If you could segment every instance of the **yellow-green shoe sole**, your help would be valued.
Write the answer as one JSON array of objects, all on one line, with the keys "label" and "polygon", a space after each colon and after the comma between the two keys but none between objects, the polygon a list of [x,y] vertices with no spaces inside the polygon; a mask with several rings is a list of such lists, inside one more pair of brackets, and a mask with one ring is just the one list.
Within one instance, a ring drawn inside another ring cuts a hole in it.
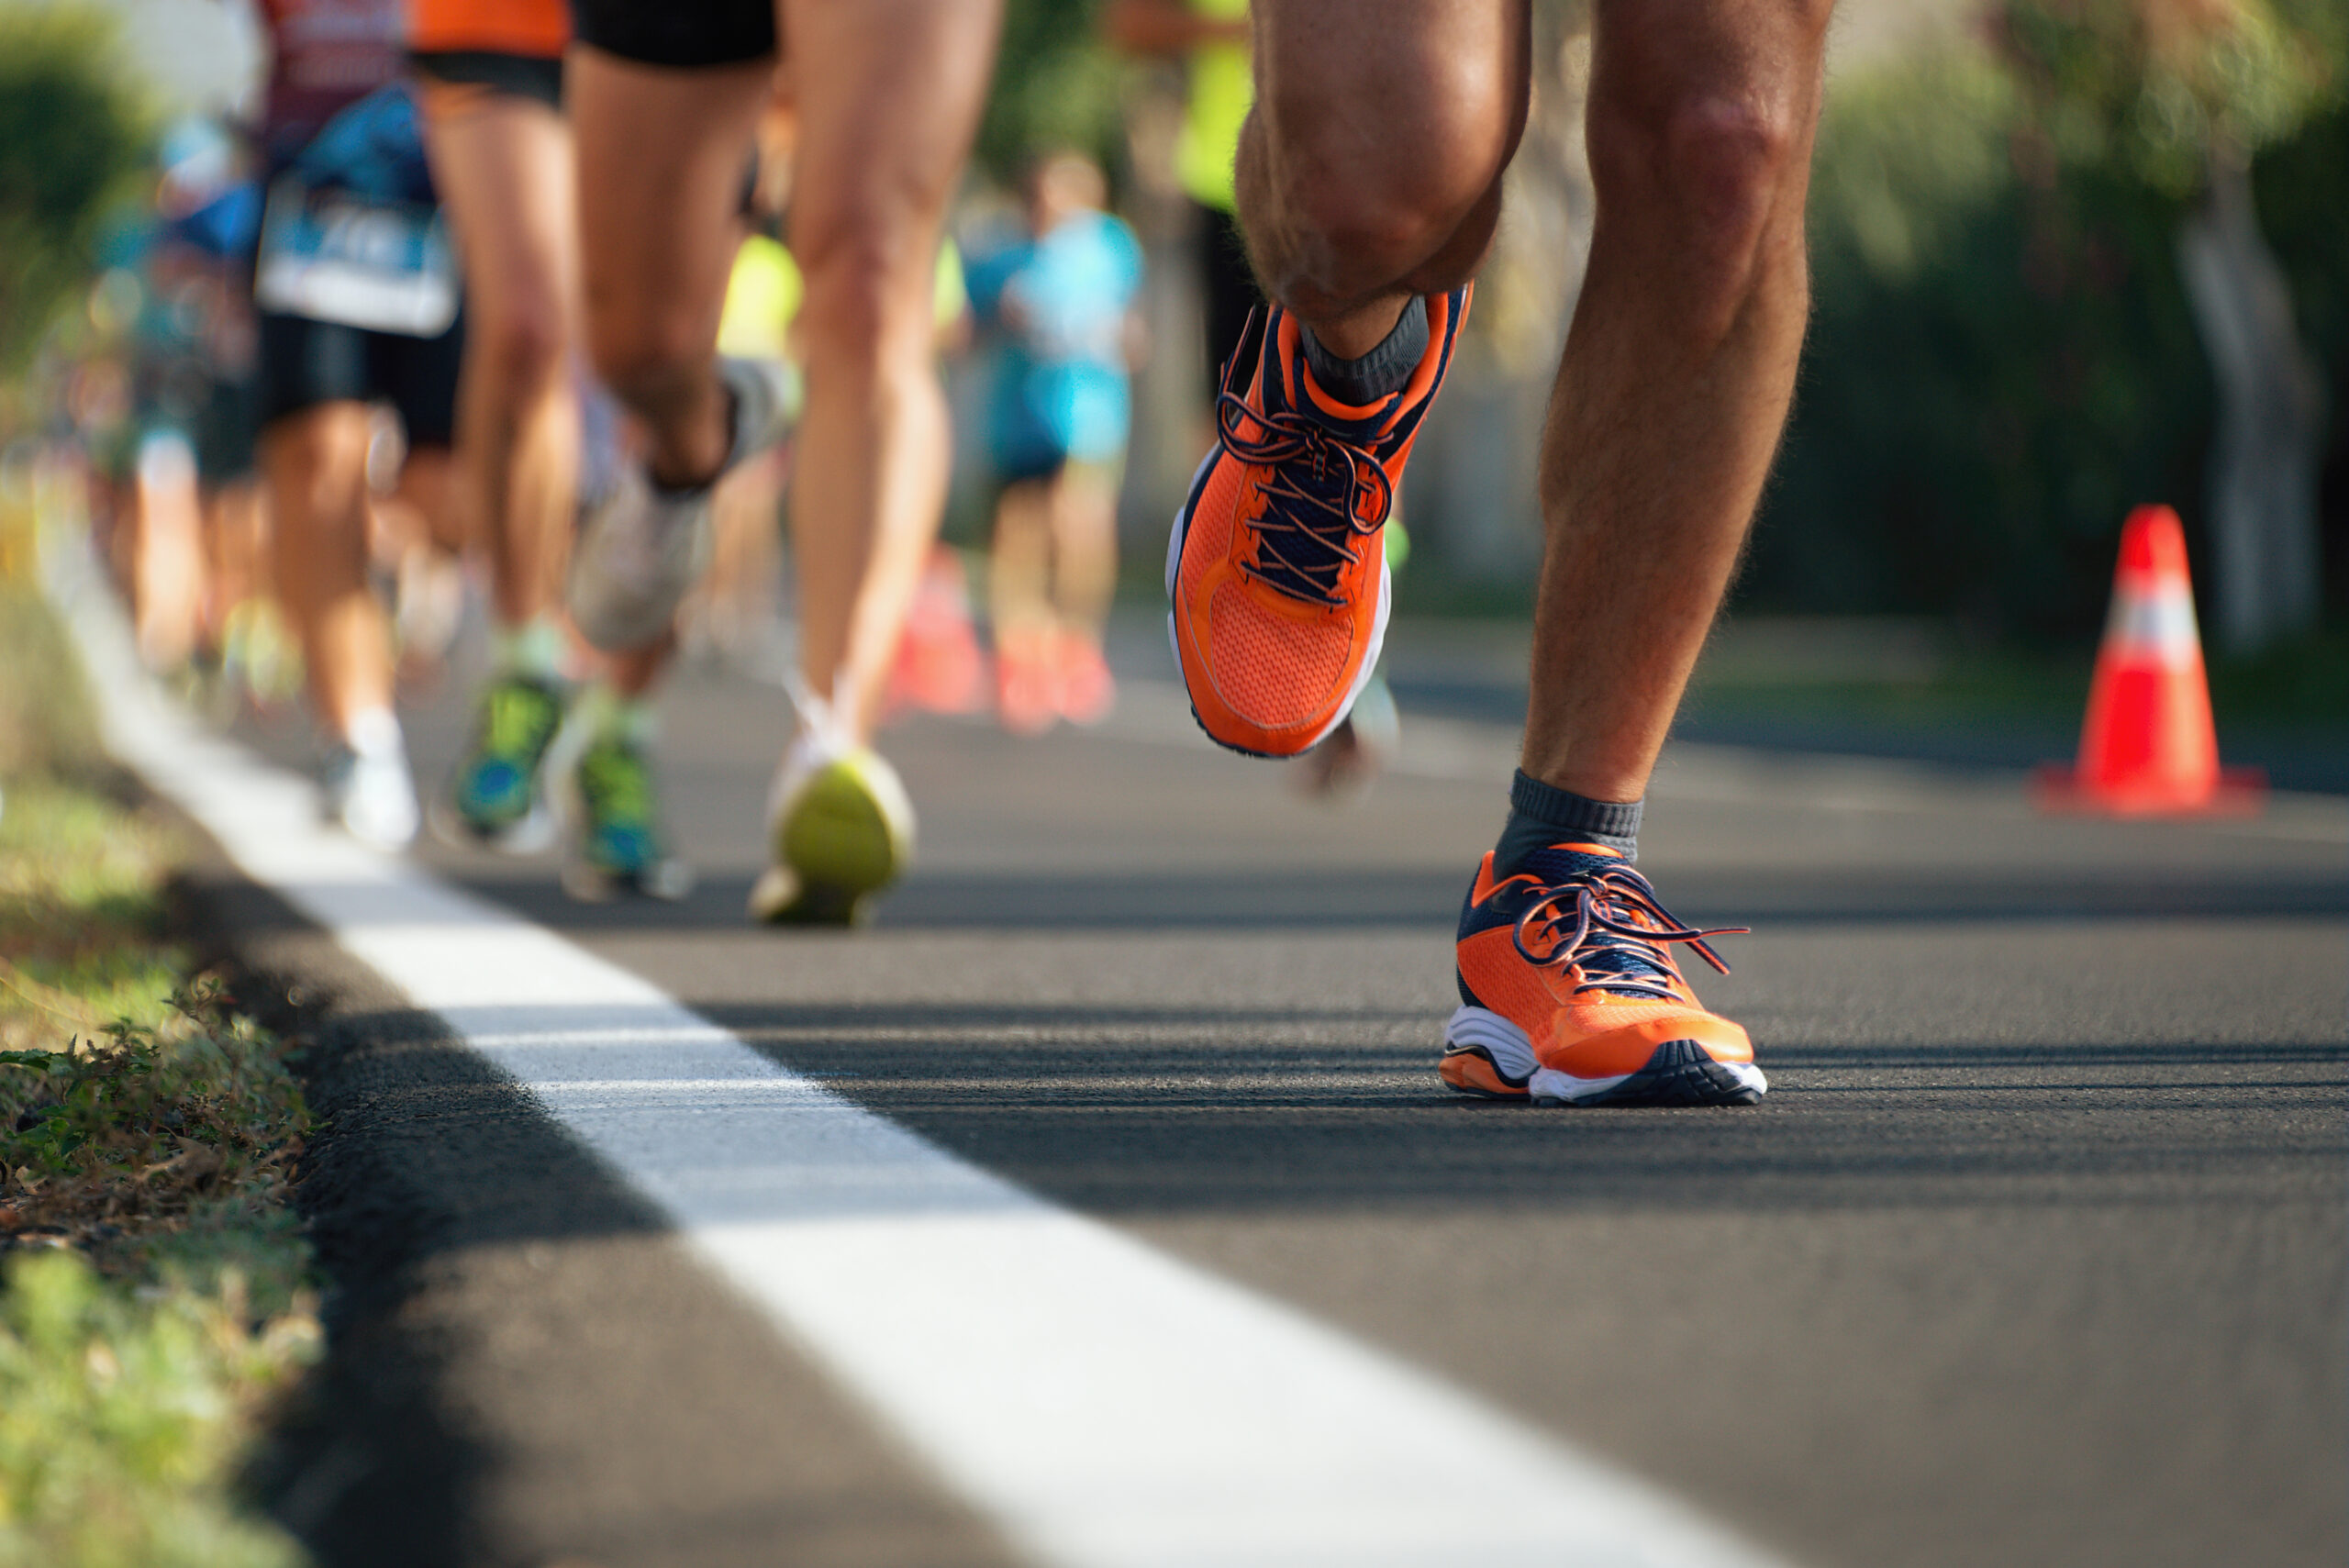
[{"label": "yellow-green shoe sole", "polygon": [[795,895],[764,914],[769,923],[851,925],[869,918],[872,895],[894,882],[904,872],[907,840],[865,778],[859,758],[848,757],[829,764],[809,782],[776,834],[775,860],[798,880]]}]

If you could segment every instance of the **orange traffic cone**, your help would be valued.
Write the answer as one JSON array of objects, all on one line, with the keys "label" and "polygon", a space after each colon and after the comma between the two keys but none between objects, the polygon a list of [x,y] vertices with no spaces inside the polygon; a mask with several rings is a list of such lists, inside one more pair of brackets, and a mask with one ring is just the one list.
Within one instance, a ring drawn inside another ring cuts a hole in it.
[{"label": "orange traffic cone", "polygon": [[2264,773],[2221,768],[2181,525],[2168,506],[2150,506],[2134,509],[2124,525],[2110,609],[2092,682],[2076,766],[2043,765],[2033,777],[2033,794],[2042,809],[2122,816],[2249,814],[2258,811],[2266,788]]}]

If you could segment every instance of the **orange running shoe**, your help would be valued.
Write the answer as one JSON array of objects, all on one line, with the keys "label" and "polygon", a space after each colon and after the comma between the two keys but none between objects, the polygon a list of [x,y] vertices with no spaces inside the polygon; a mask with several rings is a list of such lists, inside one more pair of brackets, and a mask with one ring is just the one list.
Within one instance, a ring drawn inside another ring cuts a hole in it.
[{"label": "orange running shoe", "polygon": [[1614,850],[1585,843],[1563,843],[1533,855],[1523,872],[1497,880],[1492,854],[1486,854],[1464,907],[1455,958],[1462,1005],[1447,1023],[1440,1074],[1448,1085],[1465,1094],[1545,1105],[1687,1106],[1753,1104],[1768,1088],[1744,1029],[1703,1008],[1678,971],[1669,945],[1684,942],[1720,973],[1729,970],[1707,939],[1746,929],[1686,927],[1661,906],[1651,884]]},{"label": "orange running shoe", "polygon": [[997,717],[1002,727],[1012,734],[1031,737],[1050,731],[1059,717],[1055,702],[1056,677],[1051,657],[1051,633],[1040,628],[1000,635],[996,646]]},{"label": "orange running shoe", "polygon": [[1390,594],[1382,531],[1417,431],[1439,389],[1469,305],[1470,286],[1427,298],[1429,348],[1406,386],[1366,407],[1339,404],[1314,384],[1303,351],[1300,323],[1276,306],[1253,316],[1225,371],[1217,410],[1219,439],[1202,462],[1172,531],[1166,571],[1171,637],[1197,719],[1211,739],[1235,751],[1278,758],[1304,753],[1343,720],[1375,667],[1388,616]]},{"label": "orange running shoe", "polygon": [[941,714],[967,714],[982,710],[985,701],[986,668],[974,631],[967,579],[959,555],[951,546],[935,545],[905,619],[885,702],[885,714],[892,718],[909,708]]},{"label": "orange running shoe", "polygon": [[1082,630],[1061,628],[1052,645],[1055,705],[1060,717],[1075,725],[1087,728],[1105,721],[1116,706],[1116,683],[1097,639]]}]

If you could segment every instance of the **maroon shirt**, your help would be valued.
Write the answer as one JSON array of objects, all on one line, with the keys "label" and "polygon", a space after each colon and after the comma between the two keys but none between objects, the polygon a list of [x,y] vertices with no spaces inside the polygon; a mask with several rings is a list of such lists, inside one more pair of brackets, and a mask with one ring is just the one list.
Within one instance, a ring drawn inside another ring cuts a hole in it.
[{"label": "maroon shirt", "polygon": [[336,113],[406,72],[402,0],[258,0],[272,38],[273,60],[262,131],[262,144],[273,163],[292,158]]}]

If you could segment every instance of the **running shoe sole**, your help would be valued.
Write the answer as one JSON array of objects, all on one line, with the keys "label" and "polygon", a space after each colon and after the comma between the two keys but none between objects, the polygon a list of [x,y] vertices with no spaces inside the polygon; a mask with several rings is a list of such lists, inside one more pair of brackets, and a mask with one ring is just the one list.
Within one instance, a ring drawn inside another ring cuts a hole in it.
[{"label": "running shoe sole", "polygon": [[[706,573],[715,550],[714,494],[719,481],[751,457],[780,443],[787,433],[792,398],[779,368],[763,361],[720,356],[716,364],[717,376],[731,395],[728,451],[718,471],[698,490],[685,494],[662,494],[640,470],[588,506],[573,545],[564,595],[575,627],[590,644],[609,654],[649,647],[669,630],[680,603]],[[640,532],[662,531],[651,582],[625,582],[602,561],[601,539],[619,525],[612,519],[629,506],[668,515],[640,525]]]},{"label": "running shoe sole", "polygon": [[[656,497],[640,475],[596,505],[598,514],[586,518],[573,550],[564,599],[575,628],[590,645],[607,654],[624,653],[651,646],[670,629],[680,604],[706,572],[715,547],[709,490],[674,497]],[[670,508],[671,516],[658,521],[633,525],[646,531],[657,529],[670,536],[661,542],[652,581],[624,581],[603,563],[605,533],[622,525],[600,515],[604,507]]]},{"label": "running shoe sole", "polygon": [[848,758],[827,765],[807,784],[774,836],[775,863],[752,892],[752,914],[768,924],[861,924],[871,916],[871,896],[895,881],[904,869],[906,848],[886,807],[875,795],[875,782]]},{"label": "running shoe sole", "polygon": [[[1242,755],[1280,761],[1302,754],[1325,740],[1343,723],[1377,670],[1391,609],[1391,572],[1382,556],[1377,604],[1372,634],[1360,668],[1346,695],[1326,725],[1293,752],[1269,752],[1235,745],[1216,736],[1199,715],[1196,700],[1189,701],[1195,722],[1217,744]],[[1174,604],[1183,549],[1192,516],[1202,493],[1210,469],[1221,449],[1211,449],[1196,471],[1186,500],[1175,514],[1170,534],[1163,584],[1169,602],[1167,627],[1170,646],[1178,672],[1184,670],[1178,616]]]},{"label": "running shoe sole", "polygon": [[1522,1029],[1486,1008],[1463,1005],[1447,1022],[1439,1074],[1449,1088],[1472,1096],[1546,1106],[1679,1106],[1756,1104],[1767,1091],[1767,1078],[1755,1064],[1720,1062],[1694,1039],[1662,1041],[1640,1070],[1613,1077],[1586,1079],[1542,1067]]}]

